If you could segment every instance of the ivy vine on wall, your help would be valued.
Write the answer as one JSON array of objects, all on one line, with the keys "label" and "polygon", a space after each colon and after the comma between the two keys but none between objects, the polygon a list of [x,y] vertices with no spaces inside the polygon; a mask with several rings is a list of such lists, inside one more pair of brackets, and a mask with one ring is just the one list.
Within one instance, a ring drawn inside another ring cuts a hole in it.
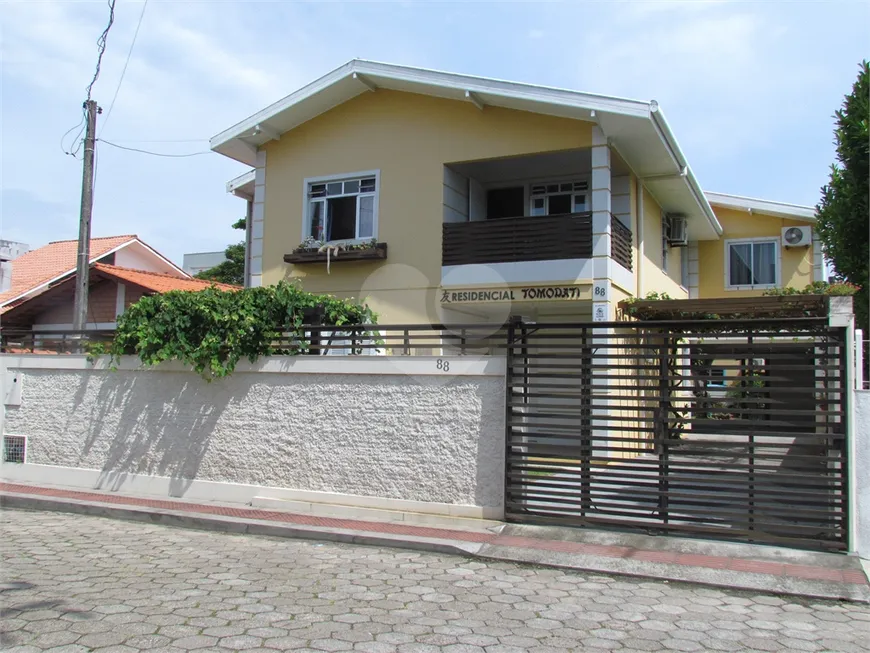
[{"label": "ivy vine on wall", "polygon": [[[303,334],[303,326],[316,311],[320,325],[332,326],[376,323],[377,316],[364,304],[331,296],[308,293],[291,283],[281,282],[275,286],[252,288],[235,291],[222,291],[213,287],[199,292],[179,291],[144,297],[130,307],[118,318],[116,334],[112,342],[107,345],[96,343],[90,348],[91,355],[110,354],[115,362],[122,355],[137,355],[144,364],[150,366],[172,360],[183,361],[206,379],[226,376],[234,370],[237,362],[245,358],[254,363],[260,357],[279,353],[293,355],[302,353],[309,348]],[[279,338],[286,344],[275,345]]]}]

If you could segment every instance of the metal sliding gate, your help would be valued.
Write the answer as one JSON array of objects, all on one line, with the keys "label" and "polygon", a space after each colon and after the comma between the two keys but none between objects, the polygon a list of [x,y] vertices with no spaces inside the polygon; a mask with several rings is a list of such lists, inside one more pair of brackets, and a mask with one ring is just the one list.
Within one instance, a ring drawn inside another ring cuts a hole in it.
[{"label": "metal sliding gate", "polygon": [[507,365],[506,516],[509,521],[584,526],[608,526],[831,550],[847,549],[846,329],[829,327],[825,319],[801,318],[785,320],[729,320],[563,324],[512,322],[508,328]]}]

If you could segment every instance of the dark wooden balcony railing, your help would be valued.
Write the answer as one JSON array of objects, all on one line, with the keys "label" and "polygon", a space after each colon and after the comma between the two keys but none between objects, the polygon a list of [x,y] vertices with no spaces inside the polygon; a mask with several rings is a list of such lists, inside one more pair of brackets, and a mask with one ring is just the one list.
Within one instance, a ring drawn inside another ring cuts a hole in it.
[{"label": "dark wooden balcony railing", "polygon": [[473,222],[443,223],[443,266],[457,265],[587,258],[592,257],[592,213],[578,213],[566,215],[507,218]]},{"label": "dark wooden balcony railing", "polygon": [[612,215],[611,220],[611,258],[628,270],[632,270],[632,231],[627,227],[616,217]]},{"label": "dark wooden balcony railing", "polygon": [[[473,222],[447,223],[443,224],[443,242],[442,261],[444,266],[458,265],[588,258],[592,258],[592,214],[587,212],[552,216],[529,216]],[[632,270],[632,231],[613,216],[611,222],[611,254],[613,259],[628,270]]]}]

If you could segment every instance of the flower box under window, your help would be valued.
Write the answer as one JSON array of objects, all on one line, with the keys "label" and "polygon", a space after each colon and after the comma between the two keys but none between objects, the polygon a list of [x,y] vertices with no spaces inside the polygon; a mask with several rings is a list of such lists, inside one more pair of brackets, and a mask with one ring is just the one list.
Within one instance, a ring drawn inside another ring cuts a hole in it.
[{"label": "flower box under window", "polygon": [[310,248],[297,248],[293,252],[284,255],[284,262],[293,264],[324,263],[328,260],[332,263],[369,260],[383,260],[387,258],[387,242],[378,242],[373,244],[353,245],[345,249],[338,245],[338,250],[326,251],[324,247]]}]

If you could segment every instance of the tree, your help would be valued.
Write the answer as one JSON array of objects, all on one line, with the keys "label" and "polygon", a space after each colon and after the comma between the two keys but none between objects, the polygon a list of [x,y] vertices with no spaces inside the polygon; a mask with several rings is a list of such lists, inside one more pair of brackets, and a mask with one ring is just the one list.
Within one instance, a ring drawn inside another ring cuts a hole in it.
[{"label": "tree", "polygon": [[[226,260],[216,266],[196,274],[196,278],[243,286],[245,281],[244,277],[245,267],[245,242],[238,243],[229,245],[224,251]],[[241,218],[231,226],[235,229],[246,230],[246,218]]]},{"label": "tree", "polygon": [[835,137],[837,162],[832,165],[829,183],[821,189],[822,197],[817,209],[818,216],[817,229],[825,254],[832,263],[837,276],[861,287],[855,298],[856,325],[866,330],[870,324],[870,308],[868,304],[868,259],[870,253],[870,153],[870,68],[866,60],[859,65],[859,74],[850,95],[846,96],[841,109],[835,113],[836,122]]}]

